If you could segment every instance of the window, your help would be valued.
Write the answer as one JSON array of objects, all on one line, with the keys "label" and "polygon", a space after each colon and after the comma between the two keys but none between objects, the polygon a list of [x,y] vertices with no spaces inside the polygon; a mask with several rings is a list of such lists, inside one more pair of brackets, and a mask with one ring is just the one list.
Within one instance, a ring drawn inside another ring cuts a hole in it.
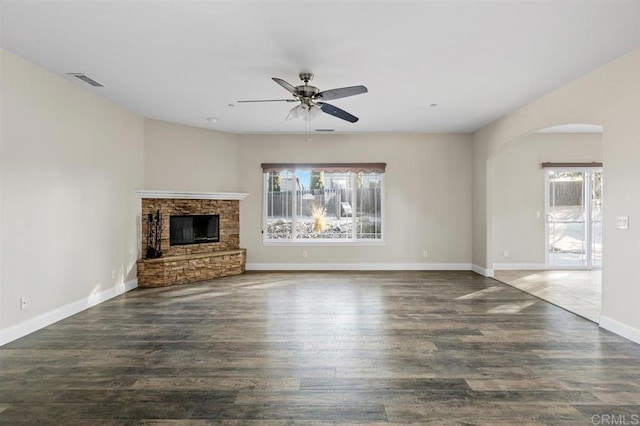
[{"label": "window", "polygon": [[384,163],[370,163],[366,164],[263,164],[264,180],[264,224],[263,233],[265,242],[282,243],[370,243],[382,242],[383,237],[383,223]]}]

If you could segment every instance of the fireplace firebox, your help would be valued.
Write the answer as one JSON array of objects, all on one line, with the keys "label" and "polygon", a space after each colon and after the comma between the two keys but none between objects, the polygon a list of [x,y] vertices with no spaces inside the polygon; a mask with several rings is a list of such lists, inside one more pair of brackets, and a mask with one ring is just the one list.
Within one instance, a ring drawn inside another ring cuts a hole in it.
[{"label": "fireplace firebox", "polygon": [[207,243],[216,242],[220,242],[219,221],[219,215],[183,215],[179,216],[170,216],[170,245],[181,245]]}]

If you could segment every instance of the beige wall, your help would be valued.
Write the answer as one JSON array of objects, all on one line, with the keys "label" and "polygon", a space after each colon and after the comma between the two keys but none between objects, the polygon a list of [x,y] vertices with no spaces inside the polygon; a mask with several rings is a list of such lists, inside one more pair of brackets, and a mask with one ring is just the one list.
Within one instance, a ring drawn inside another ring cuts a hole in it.
[{"label": "beige wall", "polygon": [[[416,264],[469,264],[471,257],[471,199],[470,184],[471,146],[470,135],[315,135],[312,141],[305,141],[304,135],[235,135],[146,119],[145,154],[145,188],[211,192],[222,191],[251,193],[241,204],[241,246],[247,249],[248,267],[274,268],[286,264],[362,264]],[[387,162],[385,209],[385,245],[372,247],[324,247],[314,246],[276,247],[262,245],[262,171],[260,165],[264,162],[350,162]],[[430,256],[423,258],[423,250],[428,250]],[[307,251],[308,257],[302,257],[302,249]]]},{"label": "beige wall", "polygon": [[[493,262],[505,264],[545,264],[544,216],[545,208],[544,181],[545,171],[539,166],[543,162],[583,162],[602,161],[602,134],[573,134],[561,133],[551,134],[541,133],[528,135],[508,145],[492,159],[493,217]],[[508,257],[503,256],[506,249],[509,253]]]},{"label": "beige wall", "polygon": [[[240,137],[241,146],[240,161],[240,190],[252,194],[241,203],[241,246],[248,249],[247,263],[252,265],[275,263],[337,264],[346,263],[375,264],[469,263],[471,256],[471,200],[470,183],[471,147],[469,135],[419,135],[378,134],[374,135],[315,135],[312,141],[305,141],[303,135],[245,135]],[[260,166],[261,162],[387,162],[385,182],[385,245],[381,247],[275,247],[262,245],[262,171]],[[308,258],[302,258],[302,249],[307,250]],[[423,250],[428,250],[430,256],[423,258]]]},{"label": "beige wall", "polygon": [[145,156],[144,160],[145,180],[145,189],[179,190],[190,191],[218,191],[233,192],[238,190],[238,175],[240,171],[237,163],[239,148],[237,135],[153,120],[145,120]]},{"label": "beige wall", "polygon": [[[79,85],[40,68],[0,49],[2,102],[1,156],[0,160],[1,192],[0,224],[1,234],[0,331],[7,329],[82,300],[87,301],[106,291],[122,288],[123,283],[136,278],[135,264],[139,250],[137,224],[141,204],[134,191],[143,184],[143,153],[144,121],[132,113],[90,92]],[[27,297],[27,309],[20,310],[20,297]],[[112,279],[112,270],[116,270],[116,277]]]},{"label": "beige wall", "polygon": [[[640,186],[640,121],[638,113],[640,102],[640,48],[605,66],[535,101],[473,134],[473,175],[473,262],[481,268],[491,269],[492,238],[493,232],[490,176],[486,163],[497,151],[517,138],[530,132],[554,125],[573,123],[597,124],[604,126],[603,143],[603,161],[605,165],[606,185],[604,197],[603,234],[604,257],[603,262],[603,291],[601,324],[640,342],[640,276],[637,272],[637,266],[640,262],[640,226],[632,225],[640,222],[640,198],[637,193]],[[629,216],[631,227],[627,230],[615,229],[616,216]]]}]

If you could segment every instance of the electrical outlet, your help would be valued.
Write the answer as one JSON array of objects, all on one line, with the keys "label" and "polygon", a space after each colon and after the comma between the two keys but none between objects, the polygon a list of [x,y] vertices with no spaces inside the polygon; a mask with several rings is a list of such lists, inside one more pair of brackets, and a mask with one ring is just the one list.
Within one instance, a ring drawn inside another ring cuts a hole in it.
[{"label": "electrical outlet", "polygon": [[27,298],[25,297],[21,297],[20,300],[20,309],[22,310],[26,309],[27,305]]},{"label": "electrical outlet", "polygon": [[308,254],[306,250],[304,250],[302,251],[302,255],[304,258],[308,257]]},{"label": "electrical outlet", "polygon": [[428,256],[428,250],[424,250],[423,253],[423,257],[427,258]]},{"label": "electrical outlet", "polygon": [[509,257],[509,252],[508,250],[504,250],[503,255],[505,258],[508,257]]},{"label": "electrical outlet", "polygon": [[627,216],[616,216],[616,228],[625,230],[629,229],[629,217]]},{"label": "electrical outlet", "polygon": [[116,278],[116,272],[117,271],[113,270],[111,272],[111,278],[114,279]]}]

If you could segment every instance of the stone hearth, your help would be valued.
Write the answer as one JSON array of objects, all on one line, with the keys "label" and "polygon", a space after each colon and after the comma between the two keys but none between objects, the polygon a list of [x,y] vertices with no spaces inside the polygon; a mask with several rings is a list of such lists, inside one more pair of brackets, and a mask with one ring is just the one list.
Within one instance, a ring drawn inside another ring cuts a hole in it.
[{"label": "stone hearth", "polygon": [[[158,287],[202,281],[220,277],[240,274],[245,271],[246,257],[246,250],[239,247],[239,201],[249,195],[244,193],[204,193],[161,191],[138,191],[138,195],[142,198],[142,254],[146,255],[146,237],[148,229],[148,215],[159,211],[163,218],[161,243],[163,255],[159,258],[151,259],[141,258],[137,264],[139,287]],[[169,229],[171,216],[181,215],[219,215],[220,231],[220,241],[197,244],[179,245],[171,246]]]}]

